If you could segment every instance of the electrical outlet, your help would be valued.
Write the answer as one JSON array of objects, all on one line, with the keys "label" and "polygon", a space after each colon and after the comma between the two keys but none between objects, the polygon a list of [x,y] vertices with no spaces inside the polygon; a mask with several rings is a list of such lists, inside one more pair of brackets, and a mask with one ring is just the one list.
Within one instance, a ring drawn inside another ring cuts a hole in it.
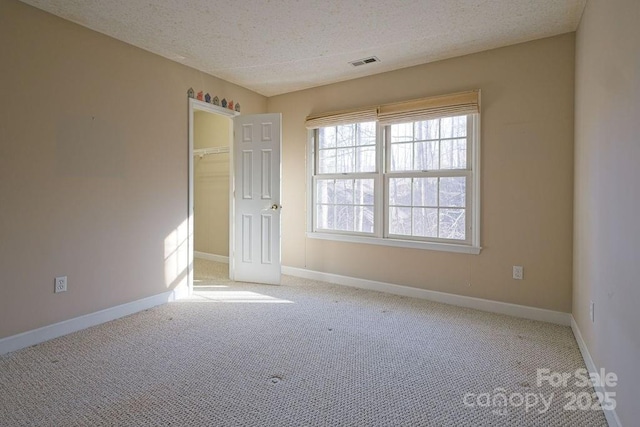
[{"label": "electrical outlet", "polygon": [[55,277],[55,285],[54,292],[57,293],[62,292],[66,292],[67,290],[67,276],[63,276],[59,277]]},{"label": "electrical outlet", "polygon": [[523,266],[513,266],[513,279],[519,280],[523,280]]},{"label": "electrical outlet", "polygon": [[595,321],[595,304],[592,300],[590,303],[590,318],[593,324]]}]

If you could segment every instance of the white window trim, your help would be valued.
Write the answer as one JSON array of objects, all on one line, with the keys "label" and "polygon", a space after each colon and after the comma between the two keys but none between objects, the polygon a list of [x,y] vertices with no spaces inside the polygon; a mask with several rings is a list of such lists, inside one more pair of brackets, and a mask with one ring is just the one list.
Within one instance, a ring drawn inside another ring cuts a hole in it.
[{"label": "white window trim", "polygon": [[[384,223],[389,220],[384,214],[387,203],[386,196],[377,194],[386,188],[389,174],[384,174],[377,170],[382,181],[376,186],[376,195],[381,202],[376,204],[374,230],[376,236],[371,236],[346,232],[326,231],[314,231],[314,206],[315,134],[314,129],[309,129],[307,133],[307,157],[306,168],[307,184],[306,199],[307,223],[306,237],[315,239],[396,247],[419,249],[479,255],[482,249],[480,245],[480,182],[481,172],[480,168],[481,134],[479,114],[472,114],[471,118],[474,135],[474,141],[471,145],[471,156],[472,168],[470,172],[473,176],[473,182],[469,210],[472,216],[472,220],[468,227],[470,235],[469,243],[455,243],[447,241],[437,241],[415,240],[392,237],[383,237]],[[376,139],[381,149],[376,151],[378,156],[384,156],[385,148],[380,140],[383,136],[384,128],[378,122]],[[378,160],[378,167],[382,167],[384,161],[384,157]]]},{"label": "white window trim", "polygon": [[354,243],[369,244],[384,246],[408,248],[448,252],[472,254],[479,254],[483,248],[464,244],[457,244],[441,242],[416,241],[412,240],[404,240],[392,238],[384,238],[354,235],[350,234],[306,231],[306,237],[314,239],[325,240]]}]

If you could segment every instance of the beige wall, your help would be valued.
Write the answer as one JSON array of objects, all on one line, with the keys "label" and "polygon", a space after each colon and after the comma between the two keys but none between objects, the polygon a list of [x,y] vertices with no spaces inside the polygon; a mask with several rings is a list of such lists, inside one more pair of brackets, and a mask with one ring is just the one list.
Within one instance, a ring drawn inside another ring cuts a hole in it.
[{"label": "beige wall", "polygon": [[[0,221],[0,338],[166,291],[185,281],[186,250],[184,236],[187,205],[187,91],[190,86],[241,102],[244,113],[265,112],[267,98],[63,20],[13,0],[0,0]],[[53,294],[53,280],[56,275],[68,275],[68,293]]]},{"label": "beige wall", "polygon": [[[574,37],[574,33],[302,91],[269,98],[268,111],[283,113],[283,264],[298,267],[446,292],[568,312],[571,308],[572,256]],[[303,119],[309,114],[456,92],[469,89],[482,89],[481,145],[482,165],[482,206],[481,227],[483,252],[479,255],[471,255],[316,240],[305,237],[305,164],[306,132]],[[512,265],[524,265],[525,281],[513,281]]]},{"label": "beige wall", "polygon": [[[617,411],[623,426],[638,425],[640,410],[637,404],[640,393],[640,311],[639,260],[640,224],[638,220],[640,207],[640,86],[640,3],[636,0],[615,0],[607,1],[589,0],[577,34],[576,54],[575,181],[575,245],[573,299],[573,314],[596,366],[616,373],[620,379],[619,384],[610,390],[616,392]],[[589,301],[595,302],[595,323],[590,322]]]},{"label": "beige wall", "polygon": [[[201,158],[196,156],[194,162],[194,251],[225,256],[229,255],[229,154],[225,153],[206,155]],[[232,121],[227,117],[197,110],[194,115],[194,148],[205,148],[225,146],[229,147]]]}]

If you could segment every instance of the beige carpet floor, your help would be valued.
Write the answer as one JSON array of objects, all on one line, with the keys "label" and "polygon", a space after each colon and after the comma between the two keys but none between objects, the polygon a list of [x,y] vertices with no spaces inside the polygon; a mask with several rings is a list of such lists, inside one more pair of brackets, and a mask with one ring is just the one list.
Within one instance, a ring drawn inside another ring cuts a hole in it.
[{"label": "beige carpet floor", "polygon": [[[567,387],[537,386],[536,369],[570,373],[585,367],[570,328],[391,295],[331,285],[285,276],[281,287],[229,282],[225,264],[196,260],[196,292],[192,298],[161,306],[0,357],[0,425],[7,426],[468,426],[606,426],[602,410],[568,410],[566,393],[592,393],[570,382]],[[551,402],[545,412],[543,403],[526,407],[524,398],[532,405],[534,393]],[[509,399],[507,406],[502,405],[501,394]]]}]

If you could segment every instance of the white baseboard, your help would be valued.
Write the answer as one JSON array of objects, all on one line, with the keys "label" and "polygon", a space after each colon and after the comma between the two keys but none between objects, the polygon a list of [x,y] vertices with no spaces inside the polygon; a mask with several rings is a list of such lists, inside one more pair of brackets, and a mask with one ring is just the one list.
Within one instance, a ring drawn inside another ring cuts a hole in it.
[{"label": "white baseboard", "polygon": [[197,258],[223,263],[229,263],[229,257],[227,256],[212,254],[207,253],[203,252],[194,251],[194,257]]},{"label": "white baseboard", "polygon": [[383,292],[398,295],[425,299],[437,302],[485,311],[552,323],[567,326],[571,326],[571,314],[567,313],[532,307],[465,296],[416,288],[400,285],[321,272],[293,267],[282,266],[282,273],[288,275],[353,287]]},{"label": "white baseboard", "polygon": [[[575,319],[571,315],[571,327],[587,369],[591,373],[601,374],[599,370],[596,366],[589,352]],[[609,427],[621,427],[621,423],[615,409],[611,410],[605,410],[603,411]],[[605,387],[600,384],[596,384],[595,387],[596,392],[606,393]]]},{"label": "white baseboard", "polygon": [[24,348],[77,331],[123,317],[156,306],[172,301],[176,299],[176,292],[172,291],[168,291],[163,293],[88,314],[29,331],[0,339],[0,355]]}]

